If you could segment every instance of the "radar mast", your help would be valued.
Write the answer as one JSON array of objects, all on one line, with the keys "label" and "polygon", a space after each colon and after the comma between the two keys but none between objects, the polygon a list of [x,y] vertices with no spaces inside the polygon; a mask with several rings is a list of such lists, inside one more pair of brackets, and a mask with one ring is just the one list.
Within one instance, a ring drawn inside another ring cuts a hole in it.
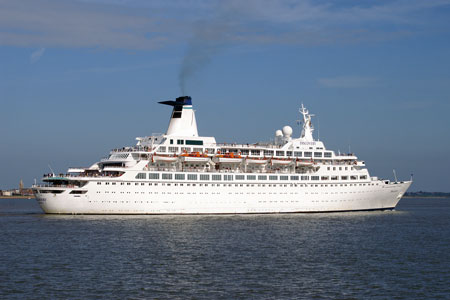
[{"label": "radar mast", "polygon": [[302,114],[303,118],[302,124],[303,126],[300,138],[301,140],[311,142],[309,141],[314,141],[312,133],[313,133],[314,129],[313,125],[312,124],[311,119],[314,115],[313,114],[309,114],[309,112],[304,106],[302,102],[301,108],[299,110],[300,114]]}]

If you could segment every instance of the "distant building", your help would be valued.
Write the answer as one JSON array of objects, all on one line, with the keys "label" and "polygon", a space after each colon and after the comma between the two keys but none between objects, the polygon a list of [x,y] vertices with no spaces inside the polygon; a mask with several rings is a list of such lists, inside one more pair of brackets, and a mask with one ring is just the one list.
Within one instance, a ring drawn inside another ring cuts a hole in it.
[{"label": "distant building", "polygon": [[32,196],[33,194],[33,192],[31,188],[23,188],[21,191],[21,195],[24,196]]},{"label": "distant building", "polygon": [[21,189],[2,190],[0,190],[0,196],[33,196],[33,192],[31,188],[23,188]]}]

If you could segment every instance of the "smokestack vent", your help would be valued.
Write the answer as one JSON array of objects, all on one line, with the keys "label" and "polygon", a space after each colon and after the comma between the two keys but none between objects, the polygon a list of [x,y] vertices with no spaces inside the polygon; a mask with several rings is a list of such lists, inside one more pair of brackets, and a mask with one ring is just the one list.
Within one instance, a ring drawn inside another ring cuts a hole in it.
[{"label": "smokestack vent", "polygon": [[189,96],[182,96],[177,98],[176,97],[176,101],[171,100],[169,101],[163,101],[157,103],[173,106],[177,106],[192,105],[192,98]]},{"label": "smokestack vent", "polygon": [[195,112],[192,107],[192,98],[189,96],[181,96],[173,100],[158,102],[162,104],[173,106],[172,114],[166,135],[191,136],[198,136],[197,126],[195,116]]},{"label": "smokestack vent", "polygon": [[176,102],[181,104],[182,105],[192,105],[192,98],[189,96],[183,96],[176,98]]}]

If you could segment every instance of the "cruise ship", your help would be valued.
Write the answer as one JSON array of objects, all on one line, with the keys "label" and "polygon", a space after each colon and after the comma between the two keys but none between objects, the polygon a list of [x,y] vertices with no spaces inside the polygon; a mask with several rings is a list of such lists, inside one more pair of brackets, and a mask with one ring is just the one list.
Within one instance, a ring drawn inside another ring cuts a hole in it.
[{"label": "cruise ship", "polygon": [[85,168],[69,168],[66,174],[46,174],[42,179],[42,184],[32,186],[35,196],[44,213],[53,214],[245,214],[335,212],[350,211],[393,210],[413,181],[390,181],[370,176],[364,161],[360,160],[352,153],[342,154],[326,149],[324,143],[313,138],[312,114],[302,105],[300,109],[302,129],[298,138],[293,137],[293,129],[287,125],[280,130],[276,130],[273,142],[246,144],[217,143],[214,137],[199,136],[191,96],[182,96],[173,101],[158,102],[173,107],[167,133],[136,138],[137,145],[112,150],[107,157]]}]

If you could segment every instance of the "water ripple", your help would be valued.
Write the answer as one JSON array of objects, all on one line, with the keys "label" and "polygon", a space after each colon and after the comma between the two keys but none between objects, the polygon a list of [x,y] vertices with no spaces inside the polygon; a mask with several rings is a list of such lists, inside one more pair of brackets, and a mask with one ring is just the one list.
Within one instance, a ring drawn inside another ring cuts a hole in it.
[{"label": "water ripple", "polygon": [[0,201],[0,299],[82,299],[355,299],[449,299],[450,233],[450,200],[404,199],[396,211],[321,214],[197,216],[56,216],[39,214],[39,210],[28,200],[22,200],[17,207]]}]

